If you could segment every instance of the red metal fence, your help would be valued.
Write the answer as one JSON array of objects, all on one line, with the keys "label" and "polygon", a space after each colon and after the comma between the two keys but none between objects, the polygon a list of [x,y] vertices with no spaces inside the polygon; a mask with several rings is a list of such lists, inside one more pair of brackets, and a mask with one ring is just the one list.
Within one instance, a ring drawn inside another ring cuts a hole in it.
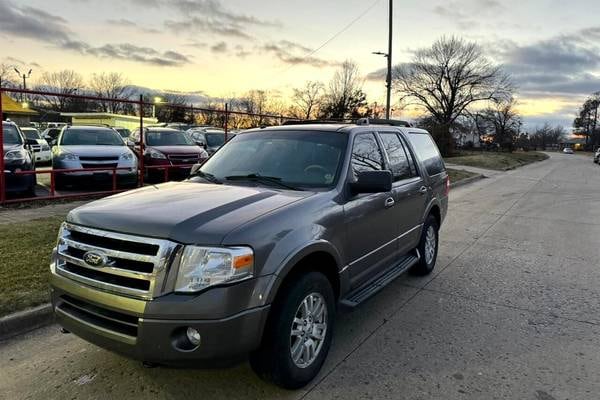
[{"label": "red metal fence", "polygon": [[[3,127],[0,122],[0,176],[0,205],[4,204],[40,200],[59,199],[89,196],[106,195],[125,191],[117,186],[117,171],[130,169],[117,167],[105,168],[61,169],[52,168],[45,170],[25,171],[10,171],[5,168],[4,143],[4,136]],[[141,94],[137,100],[106,98],[81,94],[65,94],[61,93],[0,87],[0,98],[3,93],[20,94],[40,102],[44,107],[44,99],[53,98],[61,98],[76,101],[108,102],[112,104],[123,104],[134,110],[139,119],[140,133],[144,128],[144,118],[147,118],[150,110],[158,104],[146,101]],[[226,142],[230,133],[230,119],[234,117],[248,118],[262,124],[281,124],[285,120],[296,118],[279,115],[253,113],[231,110],[228,104],[224,105],[223,109],[205,108],[186,105],[177,105],[161,103],[159,107],[172,109],[191,116],[191,122],[195,121],[198,115],[208,117],[216,114],[222,126],[215,126],[224,130]],[[83,172],[110,172],[112,176],[112,184],[110,189],[70,193],[57,193],[56,184],[56,174]],[[36,181],[38,176],[45,175],[50,175],[49,187],[46,194],[23,198],[7,196],[7,178],[9,174],[16,176],[36,175]],[[143,186],[145,173],[156,168],[162,171],[165,181],[169,180],[170,172],[173,168],[190,168],[194,165],[172,165],[149,166],[145,165],[145,150],[144,135],[140,135],[139,143],[136,154],[138,161],[138,176],[137,187]],[[5,121],[1,100],[0,102],[0,121]]]}]

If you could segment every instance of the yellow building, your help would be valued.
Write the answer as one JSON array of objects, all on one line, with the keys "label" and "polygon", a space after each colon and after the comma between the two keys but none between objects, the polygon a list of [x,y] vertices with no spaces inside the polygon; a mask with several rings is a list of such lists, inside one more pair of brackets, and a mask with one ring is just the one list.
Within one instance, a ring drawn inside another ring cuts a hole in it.
[{"label": "yellow building", "polygon": [[29,109],[27,103],[20,103],[14,100],[6,94],[2,92],[1,98],[3,114],[2,117],[3,120],[9,119],[14,122],[21,126],[28,126],[33,116],[38,115],[36,111]]},{"label": "yellow building", "polygon": [[[139,116],[120,115],[108,113],[61,113],[62,116],[72,118],[72,125],[83,124],[89,125],[96,124],[108,125],[112,127],[121,127],[133,130],[140,127],[140,120]],[[156,124],[159,121],[155,118],[143,118],[144,126]]]}]

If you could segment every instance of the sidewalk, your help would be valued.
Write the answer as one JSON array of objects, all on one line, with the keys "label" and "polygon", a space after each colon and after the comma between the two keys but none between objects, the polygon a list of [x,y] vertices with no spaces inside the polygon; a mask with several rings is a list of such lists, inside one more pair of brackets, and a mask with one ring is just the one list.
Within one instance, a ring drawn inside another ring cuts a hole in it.
[{"label": "sidewalk", "polygon": [[486,169],[475,167],[463,165],[448,163],[450,162],[445,162],[446,167],[457,170],[462,170],[475,173],[482,175],[487,178],[495,176],[501,174],[505,173],[505,171],[494,170]]},{"label": "sidewalk", "polygon": [[6,224],[24,222],[30,221],[36,219],[55,216],[62,216],[67,214],[71,210],[88,202],[89,201],[78,201],[44,206],[37,208],[25,208],[21,209],[13,208],[4,208],[0,207],[0,224]]}]

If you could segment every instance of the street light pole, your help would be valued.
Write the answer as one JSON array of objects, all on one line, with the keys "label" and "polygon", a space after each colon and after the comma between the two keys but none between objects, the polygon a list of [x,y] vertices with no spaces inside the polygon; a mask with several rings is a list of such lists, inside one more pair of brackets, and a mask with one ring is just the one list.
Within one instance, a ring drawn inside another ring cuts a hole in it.
[{"label": "street light pole", "polygon": [[[16,68],[14,68],[14,70],[23,80],[23,90],[25,90],[27,89],[26,84],[26,79],[27,79],[31,76],[32,70],[31,68],[26,75],[25,73],[21,74],[21,72]],[[21,102],[23,102],[23,93],[21,93]]]},{"label": "street light pole", "polygon": [[388,41],[387,66],[387,76],[386,111],[386,119],[390,119],[391,100],[392,78],[392,62],[393,40],[393,0],[389,0],[389,37]]}]

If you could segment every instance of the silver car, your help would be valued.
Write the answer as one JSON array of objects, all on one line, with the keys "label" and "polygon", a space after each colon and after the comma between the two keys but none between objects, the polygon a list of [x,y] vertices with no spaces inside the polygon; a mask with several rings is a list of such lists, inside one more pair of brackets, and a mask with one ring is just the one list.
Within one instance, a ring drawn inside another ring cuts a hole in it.
[{"label": "silver car", "polygon": [[[55,177],[56,188],[61,188],[69,184],[84,183],[92,183],[112,182],[113,168],[125,168],[116,171],[118,184],[130,186],[137,184],[138,174],[137,157],[115,130],[106,127],[86,126],[66,126],[62,131],[53,149],[53,169],[57,170],[64,169],[97,169],[89,171],[67,172],[56,172]],[[106,170],[96,170],[99,168],[106,168]]]}]

